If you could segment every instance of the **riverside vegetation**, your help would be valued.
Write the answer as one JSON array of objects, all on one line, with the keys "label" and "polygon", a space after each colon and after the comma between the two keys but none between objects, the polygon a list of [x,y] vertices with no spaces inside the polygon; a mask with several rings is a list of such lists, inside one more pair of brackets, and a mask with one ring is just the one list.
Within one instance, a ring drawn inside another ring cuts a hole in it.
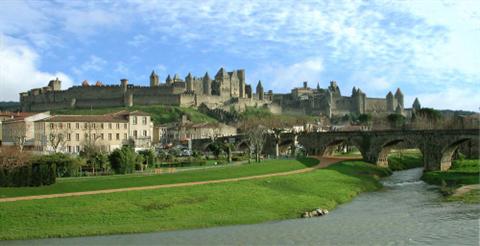
[{"label": "riverside vegetation", "polygon": [[[330,210],[339,204],[349,201],[360,192],[378,190],[381,186],[379,178],[391,174],[390,170],[359,161],[346,161],[307,173],[235,182],[163,189],[125,192],[75,197],[58,198],[0,203],[0,239],[17,239],[76,236],[160,231],[193,228],[200,228],[225,225],[258,223],[266,221],[296,218],[303,212],[319,207]],[[235,170],[235,166],[220,171]]]},{"label": "riverside vegetation", "polygon": [[442,193],[446,196],[446,201],[461,201],[469,203],[480,203],[480,191],[476,189],[467,192],[459,195],[455,195],[457,189],[464,185],[472,185],[480,183],[480,160],[476,159],[470,160],[461,158],[461,159],[453,161],[451,168],[446,171],[437,171],[427,172],[423,174],[422,179],[426,182],[431,184],[440,185]]}]

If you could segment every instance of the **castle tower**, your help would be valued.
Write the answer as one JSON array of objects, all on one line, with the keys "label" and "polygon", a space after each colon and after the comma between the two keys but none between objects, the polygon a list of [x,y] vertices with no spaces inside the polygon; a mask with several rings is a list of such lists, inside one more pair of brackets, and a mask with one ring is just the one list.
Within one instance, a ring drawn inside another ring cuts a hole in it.
[{"label": "castle tower", "polygon": [[238,75],[236,70],[233,70],[233,71],[229,73],[230,77],[229,79],[230,83],[230,96],[233,97],[239,97],[240,93],[239,92],[239,82]]},{"label": "castle tower", "polygon": [[366,110],[366,94],[363,92],[362,92],[360,88],[357,89],[353,88],[352,91],[353,107],[354,111],[358,114],[364,114]]},{"label": "castle tower", "polygon": [[397,88],[396,92],[394,96],[396,100],[398,105],[403,109],[404,107],[404,96],[400,89],[401,88]]},{"label": "castle tower", "polygon": [[207,95],[211,95],[211,80],[208,74],[208,72],[206,72],[204,76],[202,81],[203,85],[203,94]]},{"label": "castle tower", "polygon": [[172,80],[169,74],[166,79],[166,83],[167,85],[171,85],[172,84]]},{"label": "castle tower", "polygon": [[177,74],[175,74],[173,78],[173,83],[180,82],[181,82],[180,76]]},{"label": "castle tower", "polygon": [[243,69],[239,69],[238,71],[237,69],[237,74],[239,81],[239,96],[240,98],[244,98],[246,97],[245,88],[245,70]]},{"label": "castle tower", "polygon": [[309,82],[305,81],[303,83],[303,89],[307,89],[308,87],[308,83]]},{"label": "castle tower", "polygon": [[413,101],[412,109],[415,111],[417,111],[421,109],[421,105],[418,98],[415,98],[414,103]]},{"label": "castle tower", "polygon": [[389,91],[389,92],[386,96],[386,104],[387,112],[394,112],[394,99],[393,95],[391,91]]},{"label": "castle tower", "polygon": [[337,97],[341,96],[340,90],[338,86],[336,81],[330,81],[330,87],[329,85],[328,90],[332,92],[332,96]]},{"label": "castle tower", "polygon": [[186,84],[187,88],[187,91],[194,91],[193,86],[193,78],[191,74],[192,73],[188,73],[188,74],[185,79]]},{"label": "castle tower", "polygon": [[352,97],[353,97],[357,94],[357,90],[355,86],[352,88]]},{"label": "castle tower", "polygon": [[256,88],[256,93],[258,97],[259,100],[264,100],[264,89],[260,80],[259,81]]},{"label": "castle tower", "polygon": [[399,114],[403,115],[404,113],[403,107],[402,107],[398,104],[395,110],[396,115],[397,114]]},{"label": "castle tower", "polygon": [[123,90],[123,93],[126,93],[127,92],[128,84],[128,79],[121,79],[121,86]]},{"label": "castle tower", "polygon": [[245,94],[246,98],[250,98],[251,100],[252,96],[252,90],[251,85],[245,85]]},{"label": "castle tower", "polygon": [[157,74],[156,74],[154,70],[152,70],[152,72],[150,76],[150,87],[158,87],[159,85],[159,78]]},{"label": "castle tower", "polygon": [[227,73],[223,67],[221,67],[215,76],[215,87],[218,87],[218,94],[221,96],[229,96],[231,95],[230,80],[229,74]]},{"label": "castle tower", "polygon": [[57,91],[61,90],[61,82],[58,78],[58,76],[55,80],[51,80],[48,85],[48,87],[50,87],[53,91]]}]

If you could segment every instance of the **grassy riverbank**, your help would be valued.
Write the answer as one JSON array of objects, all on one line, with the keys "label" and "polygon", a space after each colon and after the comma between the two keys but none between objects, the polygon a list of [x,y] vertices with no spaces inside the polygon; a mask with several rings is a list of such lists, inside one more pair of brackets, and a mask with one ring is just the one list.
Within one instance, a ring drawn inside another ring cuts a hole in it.
[{"label": "grassy riverbank", "polygon": [[16,187],[0,188],[0,198],[63,193],[72,192],[89,191],[120,188],[137,187],[155,185],[181,183],[198,181],[215,180],[249,176],[290,171],[310,167],[318,164],[319,160],[311,158],[302,158],[295,160],[291,159],[275,160],[267,160],[260,163],[245,164],[236,166],[227,166],[215,168],[211,168],[159,175],[125,175],[103,176],[89,177],[67,178],[57,179],[56,183],[50,186],[32,187]]},{"label": "grassy riverbank", "polygon": [[401,152],[397,152],[390,155],[389,154],[388,160],[388,164],[389,168],[393,171],[397,171],[402,170],[420,167],[424,166],[423,165],[423,157],[420,151],[403,151]]},{"label": "grassy riverbank", "polygon": [[425,172],[422,177],[425,182],[441,186],[441,191],[447,196],[446,201],[462,201],[472,203],[480,203],[480,193],[478,190],[474,190],[458,195],[453,196],[456,189],[464,185],[480,184],[480,160],[455,160],[449,170],[445,171],[437,171]]},{"label": "grassy riverbank", "polygon": [[15,239],[60,237],[160,231],[229,225],[257,223],[274,220],[297,218],[302,212],[320,207],[330,210],[339,204],[349,201],[360,192],[376,190],[380,188],[379,177],[391,174],[389,170],[359,161],[347,161],[307,173],[236,182],[164,189],[126,192],[97,195],[0,203],[0,239]]}]

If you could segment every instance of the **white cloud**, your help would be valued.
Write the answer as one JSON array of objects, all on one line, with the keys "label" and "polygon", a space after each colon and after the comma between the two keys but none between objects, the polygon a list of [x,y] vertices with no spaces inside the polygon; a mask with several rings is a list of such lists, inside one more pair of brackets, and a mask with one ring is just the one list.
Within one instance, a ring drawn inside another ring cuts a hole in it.
[{"label": "white cloud", "polygon": [[132,40],[128,41],[127,43],[132,46],[137,47],[138,47],[146,43],[150,39],[146,36],[141,34],[137,35],[135,35]]},{"label": "white cloud", "polygon": [[101,71],[103,67],[107,64],[107,61],[102,58],[99,57],[94,55],[90,55],[89,59],[82,64],[78,67],[72,69],[76,75],[81,76],[86,76],[86,73],[90,71]]},{"label": "white cloud", "polygon": [[35,51],[21,43],[19,43],[7,37],[0,35],[0,101],[19,101],[19,93],[35,88],[47,86],[49,81],[58,77],[62,82],[62,86],[64,89],[69,87],[72,85],[72,81],[69,76],[61,72],[50,73],[42,71],[38,68],[39,56]]},{"label": "white cloud", "polygon": [[[268,90],[271,89],[275,92],[286,92],[293,88],[302,86],[302,82],[306,81],[310,82],[310,87],[314,88],[321,79],[321,75],[324,69],[322,57],[312,57],[300,62],[288,65],[274,64],[267,64],[258,68],[257,70],[253,72],[251,76],[246,79],[255,86],[257,82],[263,78],[268,80],[270,88],[264,88]],[[252,81],[252,76],[254,80]]]}]

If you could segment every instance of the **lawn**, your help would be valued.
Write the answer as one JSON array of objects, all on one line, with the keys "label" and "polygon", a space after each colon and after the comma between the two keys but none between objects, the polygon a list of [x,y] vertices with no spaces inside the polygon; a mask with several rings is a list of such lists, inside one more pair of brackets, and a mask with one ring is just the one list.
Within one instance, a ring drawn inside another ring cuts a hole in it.
[{"label": "lawn", "polygon": [[98,115],[111,113],[116,112],[123,110],[130,110],[128,111],[139,110],[151,114],[152,120],[155,124],[163,124],[173,122],[178,122],[183,114],[186,114],[191,121],[195,123],[202,123],[206,122],[211,123],[217,122],[216,120],[192,108],[179,107],[175,106],[153,105],[147,105],[145,106],[134,106],[126,108],[122,107],[99,108],[91,109],[69,109],[53,110],[52,113],[55,114],[63,114],[84,115],[89,114]]},{"label": "lawn", "polygon": [[187,171],[170,174],[152,175],[147,176],[143,175],[120,175],[91,177],[67,178],[57,179],[57,183],[50,186],[36,187],[6,188],[0,188],[0,198],[5,197],[13,197],[34,195],[51,194],[71,192],[89,191],[98,190],[120,188],[144,186],[178,183],[197,181],[214,180],[265,174],[289,171],[306,168],[318,164],[318,160],[310,158],[303,158],[296,160],[292,159],[274,160],[267,160],[260,163],[256,163],[197,170]]},{"label": "lawn", "polygon": [[300,174],[226,183],[152,190],[126,192],[74,197],[0,203],[0,239],[17,239],[76,236],[144,232],[210,227],[237,224],[246,224],[285,219],[298,218],[302,212],[320,207],[331,210],[340,203],[348,202],[360,192],[376,190],[382,187],[377,178],[390,174],[389,170],[359,161],[346,161],[326,168]]}]

